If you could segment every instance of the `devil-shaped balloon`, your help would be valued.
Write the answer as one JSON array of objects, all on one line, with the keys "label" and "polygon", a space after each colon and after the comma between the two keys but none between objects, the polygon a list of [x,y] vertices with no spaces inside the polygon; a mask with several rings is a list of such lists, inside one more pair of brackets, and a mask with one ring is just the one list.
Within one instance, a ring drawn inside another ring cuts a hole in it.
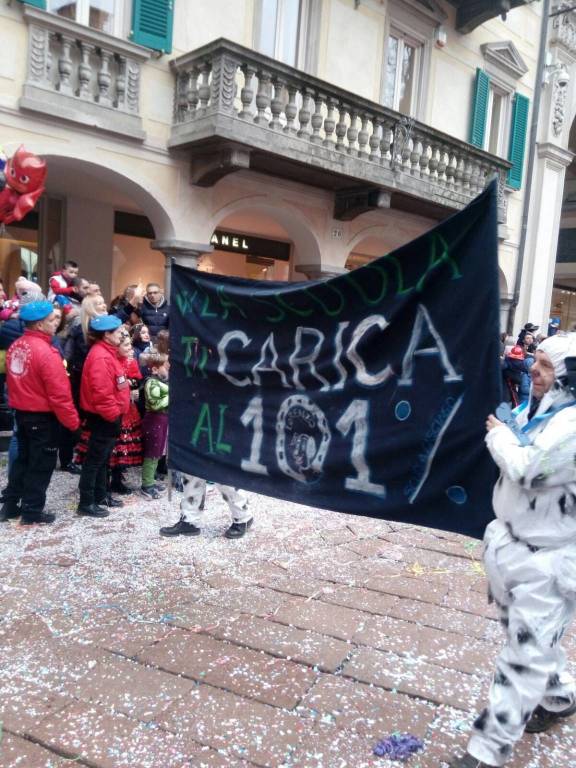
[{"label": "devil-shaped balloon", "polygon": [[47,170],[46,161],[30,152],[26,151],[21,145],[11,158],[6,161],[3,172],[0,164],[0,223],[10,224],[15,221],[20,221],[27,213],[33,209],[38,199],[44,193]]}]

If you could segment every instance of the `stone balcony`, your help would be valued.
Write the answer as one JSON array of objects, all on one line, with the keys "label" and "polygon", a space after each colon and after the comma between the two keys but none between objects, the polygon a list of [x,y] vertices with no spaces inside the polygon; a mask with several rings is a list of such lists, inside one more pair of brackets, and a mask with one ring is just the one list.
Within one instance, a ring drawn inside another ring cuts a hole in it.
[{"label": "stone balcony", "polygon": [[391,206],[438,218],[469,203],[496,173],[500,181],[502,209],[505,203],[503,191],[509,163],[417,121],[227,40],[220,39],[171,61],[175,77],[174,121],[169,146],[187,150],[192,162],[192,183],[208,187],[230,172],[246,168],[336,191],[335,218],[348,219],[371,209]]},{"label": "stone balcony", "polygon": [[25,5],[24,16],[29,28],[28,59],[27,76],[20,101],[20,109],[43,114],[142,141],[145,137],[141,120],[139,103],[141,67],[150,58],[151,52],[140,46],[98,31],[53,14]]}]

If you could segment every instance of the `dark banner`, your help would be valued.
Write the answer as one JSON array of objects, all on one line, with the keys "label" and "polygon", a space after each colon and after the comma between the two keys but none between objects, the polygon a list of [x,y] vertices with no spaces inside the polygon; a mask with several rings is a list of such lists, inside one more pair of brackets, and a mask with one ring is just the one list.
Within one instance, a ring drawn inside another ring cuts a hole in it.
[{"label": "dark banner", "polygon": [[485,417],[494,410],[500,396],[496,191],[495,183],[464,210],[413,242],[354,271],[326,281],[279,283],[220,276],[175,266],[172,273],[169,463],[173,468],[217,482],[316,507],[433,527],[480,537],[491,516],[491,496],[495,470],[484,446]]}]

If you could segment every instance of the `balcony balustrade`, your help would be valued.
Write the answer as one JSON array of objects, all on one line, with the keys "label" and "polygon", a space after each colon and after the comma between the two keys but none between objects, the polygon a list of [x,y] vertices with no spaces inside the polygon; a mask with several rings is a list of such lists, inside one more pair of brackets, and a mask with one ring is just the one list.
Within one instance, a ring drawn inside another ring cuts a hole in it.
[{"label": "balcony balustrade", "polygon": [[248,168],[336,190],[340,218],[351,218],[354,212],[389,205],[391,195],[394,206],[410,210],[459,209],[472,200],[495,174],[500,178],[501,202],[509,163],[422,123],[227,40],[220,39],[171,61],[175,77],[174,119],[170,146],[189,150],[192,161],[192,181],[207,187],[231,171]]},{"label": "balcony balustrade", "polygon": [[150,52],[142,47],[87,27],[53,14],[25,5],[23,14],[29,26],[28,71],[20,103],[22,108],[140,140],[144,139],[139,103],[141,65],[150,58]]}]

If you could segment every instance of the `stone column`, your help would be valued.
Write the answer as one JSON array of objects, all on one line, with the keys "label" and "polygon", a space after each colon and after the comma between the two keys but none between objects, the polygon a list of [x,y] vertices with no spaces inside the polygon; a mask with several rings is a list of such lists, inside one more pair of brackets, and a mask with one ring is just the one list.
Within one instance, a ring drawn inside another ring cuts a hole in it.
[{"label": "stone column", "polygon": [[196,269],[198,265],[198,260],[201,255],[213,251],[213,246],[209,244],[196,243],[174,239],[169,239],[165,240],[156,240],[151,243],[150,247],[154,250],[160,251],[164,254],[165,260],[165,284],[164,289],[166,297],[170,297],[171,279],[171,271],[174,264]]},{"label": "stone column", "polygon": [[304,274],[311,280],[328,279],[349,272],[345,268],[329,264],[296,264],[293,271]]},{"label": "stone column", "polygon": [[515,317],[515,330],[528,321],[540,326],[541,332],[547,333],[556,261],[556,255],[564,190],[565,171],[570,164],[574,156],[572,152],[553,143],[547,142],[538,145],[530,212],[527,243],[518,308]]}]

